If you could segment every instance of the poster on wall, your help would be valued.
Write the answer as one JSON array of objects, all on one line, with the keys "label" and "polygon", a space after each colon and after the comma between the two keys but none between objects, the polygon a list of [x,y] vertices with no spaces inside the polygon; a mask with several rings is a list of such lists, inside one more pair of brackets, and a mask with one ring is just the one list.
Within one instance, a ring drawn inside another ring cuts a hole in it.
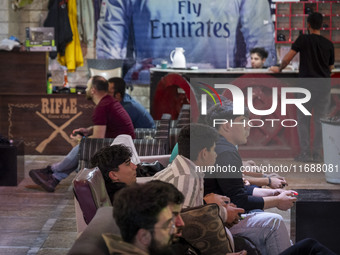
[{"label": "poster on wall", "polygon": [[149,84],[149,68],[160,64],[162,60],[168,61],[171,68],[170,52],[177,47],[183,48],[186,59],[186,67],[194,66],[203,69],[217,68],[222,69],[236,67],[246,67],[250,49],[257,47],[263,47],[269,53],[266,66],[276,65],[276,56],[274,38],[274,27],[271,17],[270,5],[268,0],[240,0],[214,1],[194,0],[189,1],[177,0],[162,1],[156,0],[116,0],[112,1],[103,0],[97,34],[96,50],[98,59],[132,59],[137,61],[126,74],[125,80],[129,82]]}]

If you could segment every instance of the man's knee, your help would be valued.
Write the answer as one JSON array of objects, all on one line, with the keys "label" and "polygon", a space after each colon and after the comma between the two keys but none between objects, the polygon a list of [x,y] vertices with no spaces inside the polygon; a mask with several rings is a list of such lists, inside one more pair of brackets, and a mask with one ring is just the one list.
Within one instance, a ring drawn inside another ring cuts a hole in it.
[{"label": "man's knee", "polygon": [[262,212],[264,213],[260,213],[260,216],[266,218],[268,218],[279,221],[283,221],[283,217],[280,214],[267,212]]},{"label": "man's knee", "polygon": [[283,217],[279,214],[275,213],[267,213],[270,217],[278,221],[283,221]]},{"label": "man's knee", "polygon": [[273,229],[274,228],[279,228],[283,223],[283,217],[280,215],[276,213],[272,213],[265,212],[258,214],[257,215],[256,219],[262,221],[261,224],[265,225]]}]

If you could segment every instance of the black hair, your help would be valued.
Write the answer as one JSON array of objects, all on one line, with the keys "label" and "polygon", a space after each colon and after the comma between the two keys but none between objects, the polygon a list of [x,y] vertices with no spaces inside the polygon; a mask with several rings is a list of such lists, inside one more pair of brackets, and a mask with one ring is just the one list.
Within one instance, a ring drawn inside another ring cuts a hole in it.
[{"label": "black hair", "polygon": [[310,14],[309,15],[307,19],[307,21],[310,25],[312,29],[316,30],[320,30],[322,26],[323,21],[323,17],[321,13],[315,12],[314,12]]},{"label": "black hair", "polygon": [[[198,119],[197,122],[198,123],[209,125],[210,125],[207,119],[207,115],[200,114]],[[215,105],[213,100],[207,100],[207,109],[209,109],[213,107]],[[222,102],[225,100],[229,100],[227,98],[220,94],[218,95]]]},{"label": "black hair", "polygon": [[254,48],[250,50],[250,54],[258,53],[257,54],[261,57],[259,58],[263,59],[268,57],[268,52],[262,47],[256,47],[258,48]]},{"label": "black hair", "polygon": [[124,80],[125,79],[123,79],[119,77],[113,77],[115,78],[111,78],[107,81],[110,83],[114,83],[114,96],[118,93],[120,93],[122,98],[124,97],[126,88],[126,84]]},{"label": "black hair", "polygon": [[116,145],[108,146],[104,147],[97,152],[95,154],[91,159],[90,166],[92,168],[98,166],[104,178],[106,183],[111,183],[112,181],[109,176],[109,172],[112,171],[118,171],[118,169],[119,165],[125,162],[131,158],[132,154],[130,148],[122,144],[118,144]]},{"label": "black hair", "polygon": [[210,150],[212,146],[216,143],[218,139],[218,135],[217,131],[213,128],[207,125],[198,123],[191,123],[191,124],[184,126],[180,131],[178,138],[178,154],[183,156],[194,161],[198,158],[199,153],[202,149],[206,148]]},{"label": "black hair", "polygon": [[103,77],[97,75],[92,77],[92,87],[99,91],[103,91],[108,92],[108,83],[106,79]]},{"label": "black hair", "polygon": [[133,243],[136,235],[139,229],[143,229],[152,230],[157,222],[160,212],[171,203],[176,204],[182,204],[184,200],[184,196],[176,187],[171,184],[160,181],[151,181],[144,184],[134,184],[118,191],[115,197],[113,204],[114,209],[113,216],[120,230],[122,238],[126,242]]},{"label": "black hair", "polygon": [[[216,119],[220,119],[233,120],[240,116],[244,116],[248,118],[249,116],[249,110],[246,106],[244,109],[244,115],[234,115],[233,110],[233,102],[227,99],[223,99],[222,102],[222,106],[221,104],[217,104],[208,109],[207,115],[206,117],[206,121],[209,126],[214,126],[214,120]],[[215,129],[219,129],[220,125],[215,125]]]}]

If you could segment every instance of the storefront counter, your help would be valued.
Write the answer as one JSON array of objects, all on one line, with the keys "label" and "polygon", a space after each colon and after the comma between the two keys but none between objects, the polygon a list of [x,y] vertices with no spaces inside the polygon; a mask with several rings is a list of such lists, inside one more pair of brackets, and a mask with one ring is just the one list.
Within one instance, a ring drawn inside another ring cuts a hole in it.
[{"label": "storefront counter", "polygon": [[275,75],[279,75],[279,76],[283,74],[285,76],[287,75],[298,74],[298,70],[292,70],[284,69],[282,73],[276,74],[270,71],[266,68],[261,69],[245,68],[240,68],[218,69],[197,69],[193,68],[183,69],[172,69],[170,68],[166,69],[156,68],[152,68],[150,69],[151,73],[156,72],[178,73],[192,74],[209,75],[224,75],[230,76],[228,75],[236,74],[240,75],[248,73],[267,73]]},{"label": "storefront counter", "polygon": [[150,68],[150,75],[151,79],[150,84],[150,111],[153,117],[157,119],[159,117],[155,110],[154,102],[156,89],[163,77],[169,74],[177,74],[181,76],[189,83],[191,79],[196,78],[206,79],[207,78],[224,78],[228,81],[231,81],[237,78],[245,77],[248,78],[262,78],[266,77],[285,78],[294,78],[298,77],[298,71],[285,70],[281,73],[275,73],[271,72],[267,69],[255,69],[241,68],[219,69],[172,69],[170,68],[166,69],[154,68]]},{"label": "storefront counter", "polygon": [[[159,104],[157,99],[156,90],[158,91],[163,88],[170,89],[172,85],[180,87],[185,92],[187,99],[190,99],[190,90],[194,90],[196,89],[192,81],[194,79],[198,79],[223,78],[224,83],[234,84],[235,80],[239,85],[241,80],[244,78],[256,80],[264,84],[257,84],[261,87],[267,88],[287,86],[296,86],[290,84],[290,79],[298,78],[298,70],[285,69],[280,73],[274,73],[266,69],[237,68],[223,69],[172,69],[150,68],[150,112],[155,119],[159,119],[162,113],[159,110]],[[340,87],[340,69],[333,69],[331,78],[332,86],[332,94],[336,93]],[[181,105],[177,106],[176,103],[188,103],[188,100],[183,99],[179,100],[181,102],[171,102],[171,97],[183,98],[182,95],[170,92],[165,96],[170,106],[180,109]],[[173,115],[173,120],[177,118],[176,113],[171,115]],[[240,89],[244,89],[242,85]]]},{"label": "storefront counter", "polygon": [[[261,157],[295,157],[299,151],[296,123],[296,107],[291,104],[287,105],[286,110],[286,114],[282,114],[281,109],[281,92],[283,87],[295,87],[298,76],[298,71],[285,70],[280,73],[273,73],[266,69],[250,69],[236,68],[227,70],[223,69],[201,69],[197,70],[177,69],[167,69],[151,68],[151,75],[150,93],[151,105],[151,113],[154,118],[158,120],[163,113],[167,113],[171,114],[173,119],[177,119],[178,115],[183,104],[191,104],[191,116],[193,120],[197,119],[202,109],[201,100],[203,94],[207,94],[207,99],[213,103],[210,98],[214,97],[218,104],[218,100],[213,89],[214,79],[221,84],[232,84],[242,90],[245,101],[246,103],[248,99],[248,88],[252,89],[251,99],[255,109],[262,110],[266,110],[271,109],[273,102],[273,88],[277,88],[276,105],[273,112],[264,116],[251,114],[250,119],[256,120],[251,123],[257,127],[251,129],[247,145],[240,147],[240,151],[243,156],[248,158]],[[332,114],[338,114],[340,110],[339,98],[338,94],[332,96]],[[339,70],[335,70],[331,80],[333,88],[340,87]],[[216,89],[219,94],[231,99],[233,98],[229,90]],[[294,93],[288,93],[287,98],[294,98]],[[267,119],[272,120],[276,120],[275,124],[266,122]]]}]

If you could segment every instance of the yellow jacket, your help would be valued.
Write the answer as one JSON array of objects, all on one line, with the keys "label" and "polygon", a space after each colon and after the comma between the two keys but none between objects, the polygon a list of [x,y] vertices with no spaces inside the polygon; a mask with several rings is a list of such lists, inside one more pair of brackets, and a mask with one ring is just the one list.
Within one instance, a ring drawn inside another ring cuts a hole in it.
[{"label": "yellow jacket", "polygon": [[77,25],[77,9],[76,0],[69,0],[68,3],[68,15],[73,35],[73,40],[69,43],[68,43],[66,47],[65,56],[60,56],[58,53],[58,60],[60,64],[66,66],[68,70],[69,71],[73,72],[78,67],[83,65],[83,57],[82,52]]}]

